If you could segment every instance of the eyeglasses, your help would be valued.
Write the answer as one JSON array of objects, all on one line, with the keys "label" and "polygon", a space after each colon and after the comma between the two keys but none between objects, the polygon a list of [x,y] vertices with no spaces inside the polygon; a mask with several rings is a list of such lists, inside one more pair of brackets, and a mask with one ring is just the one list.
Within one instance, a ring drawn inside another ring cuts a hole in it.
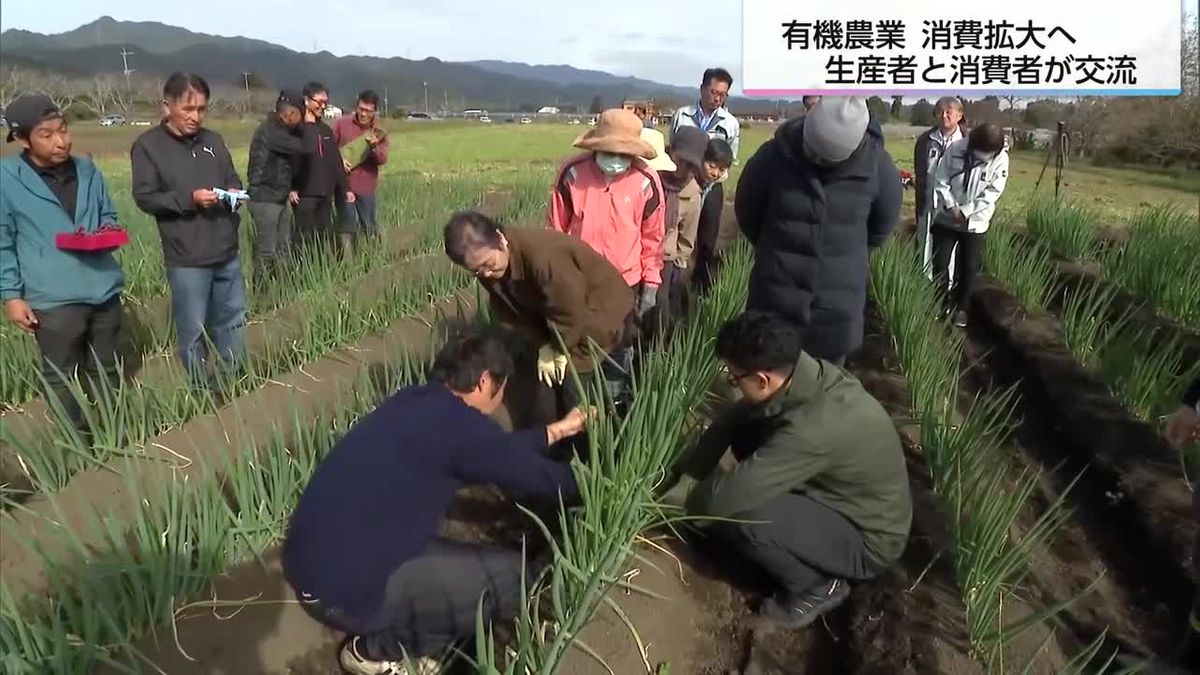
[{"label": "eyeglasses", "polygon": [[735,387],[739,386],[741,381],[754,374],[755,373],[749,372],[740,374],[736,374],[726,368],[725,373],[726,379],[730,386]]},{"label": "eyeglasses", "polygon": [[721,91],[711,88],[706,91],[708,95],[716,99],[726,99],[730,96],[728,91]]},{"label": "eyeglasses", "polygon": [[327,98],[320,98],[310,97],[311,101],[320,106],[326,106],[330,100]]}]

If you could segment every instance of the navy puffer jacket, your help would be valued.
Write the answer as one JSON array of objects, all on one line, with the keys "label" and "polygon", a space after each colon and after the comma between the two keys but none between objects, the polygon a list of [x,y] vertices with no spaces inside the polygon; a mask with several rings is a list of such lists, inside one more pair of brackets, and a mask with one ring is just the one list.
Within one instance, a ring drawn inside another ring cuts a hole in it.
[{"label": "navy puffer jacket", "polygon": [[738,183],[735,208],[740,228],[755,247],[755,261],[749,284],[748,309],[777,313],[804,329],[804,349],[818,358],[835,359],[856,350],[862,343],[866,294],[869,271],[869,249],[881,245],[898,223],[903,198],[899,173],[885,148],[881,128],[872,120],[859,148],[845,161],[830,167],[819,166],[809,161],[802,146],[803,117],[781,125],[773,139],[762,146],[747,163]]}]

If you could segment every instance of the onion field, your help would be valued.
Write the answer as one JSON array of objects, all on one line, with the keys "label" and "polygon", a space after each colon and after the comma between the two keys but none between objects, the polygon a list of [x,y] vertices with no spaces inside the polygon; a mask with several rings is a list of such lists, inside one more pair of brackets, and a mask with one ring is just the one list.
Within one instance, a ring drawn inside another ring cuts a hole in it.
[{"label": "onion field", "polygon": [[[457,537],[516,545],[552,561],[545,573],[525,582],[526,603],[513,621],[477,621],[475,639],[443,657],[445,672],[484,675],[570,675],[1091,673],[1126,672],[1126,658],[1167,654],[1180,634],[1190,602],[1191,491],[1186,477],[1200,468],[1200,454],[1172,451],[1159,431],[1187,378],[1200,373],[1200,221],[1176,200],[1152,206],[1091,203],[1077,192],[1059,201],[1017,191],[1002,203],[988,238],[982,282],[964,332],[939,317],[940,298],[917,270],[915,245],[903,226],[872,256],[865,345],[846,366],[888,410],[904,443],[916,513],[908,550],[895,568],[855,587],[849,601],[825,619],[799,632],[760,631],[750,610],[763,594],[751,570],[725,568],[682,543],[676,529],[684,515],[656,498],[666,470],[731,395],[712,351],[715,333],[744,306],[754,253],[744,241],[727,251],[721,274],[670,341],[643,345],[634,375],[634,401],[622,417],[604,413],[589,422],[587,460],[572,462],[583,496],[579,507],[534,511],[484,487],[462,492],[444,527]],[[278,553],[290,514],[316,465],[356,421],[397,388],[423,381],[431,356],[454,330],[489,321],[473,279],[450,264],[442,252],[441,227],[457,209],[478,208],[514,227],[541,227],[555,167],[577,130],[544,125],[393,132],[393,144],[407,144],[385,173],[379,197],[382,237],[347,257],[333,250],[311,250],[274,284],[249,287],[248,362],[237,372],[223,373],[219,396],[188,383],[176,360],[157,231],[129,196],[127,158],[99,157],[133,243],[119,254],[127,276],[123,382],[88,403],[93,443],[81,444],[62,413],[43,399],[32,339],[5,325],[0,336],[0,673],[238,673],[334,675],[339,635],[310,620],[282,579]],[[1017,155],[1013,182],[1027,188],[1043,158]],[[749,127],[742,140],[743,163],[774,129]],[[251,279],[253,229],[243,216],[242,264]],[[893,138],[888,145],[901,165],[911,160],[911,138]],[[497,419],[506,425],[528,401],[507,400]],[[245,139],[236,139],[235,160],[245,165]],[[722,227],[737,228],[731,203]]]}]

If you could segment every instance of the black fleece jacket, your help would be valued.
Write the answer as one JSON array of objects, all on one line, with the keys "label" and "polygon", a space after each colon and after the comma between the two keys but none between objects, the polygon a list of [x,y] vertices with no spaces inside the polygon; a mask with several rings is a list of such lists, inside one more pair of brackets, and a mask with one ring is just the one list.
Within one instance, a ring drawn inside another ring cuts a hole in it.
[{"label": "black fleece jacket", "polygon": [[131,149],[132,191],[135,202],[141,210],[155,217],[162,241],[165,266],[171,267],[202,267],[227,262],[238,254],[239,215],[223,201],[212,207],[202,209],[195,204],[192,195],[196,189],[242,189],[243,185],[233,165],[231,155],[220,135],[204,127],[192,137],[177,136],[163,123],[137,137]]},{"label": "black fleece jacket", "polygon": [[314,149],[302,157],[295,178],[294,187],[301,197],[324,197],[342,195],[347,191],[347,178],[338,147],[334,139],[332,130],[322,119],[314,123],[302,125],[305,147]]}]

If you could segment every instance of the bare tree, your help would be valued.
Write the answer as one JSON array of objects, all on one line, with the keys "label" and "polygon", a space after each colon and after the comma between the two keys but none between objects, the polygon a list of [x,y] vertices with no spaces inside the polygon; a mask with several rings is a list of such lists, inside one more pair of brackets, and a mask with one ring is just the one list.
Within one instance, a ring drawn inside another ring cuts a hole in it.
[{"label": "bare tree", "polygon": [[67,80],[64,76],[54,73],[45,73],[37,80],[36,90],[50,98],[51,102],[61,111],[65,113],[74,105],[79,97],[80,90],[75,84]]},{"label": "bare tree", "polygon": [[108,75],[97,75],[83,86],[84,93],[79,99],[79,104],[84,106],[98,117],[104,117],[115,103],[114,94],[120,87],[113,77]]},{"label": "bare tree", "polygon": [[126,115],[130,113],[137,99],[138,93],[135,84],[131,82],[130,84],[120,83],[112,89],[110,97],[112,105]]},{"label": "bare tree", "polygon": [[14,99],[28,92],[30,87],[30,72],[13,65],[0,74],[0,106],[5,107]]}]

